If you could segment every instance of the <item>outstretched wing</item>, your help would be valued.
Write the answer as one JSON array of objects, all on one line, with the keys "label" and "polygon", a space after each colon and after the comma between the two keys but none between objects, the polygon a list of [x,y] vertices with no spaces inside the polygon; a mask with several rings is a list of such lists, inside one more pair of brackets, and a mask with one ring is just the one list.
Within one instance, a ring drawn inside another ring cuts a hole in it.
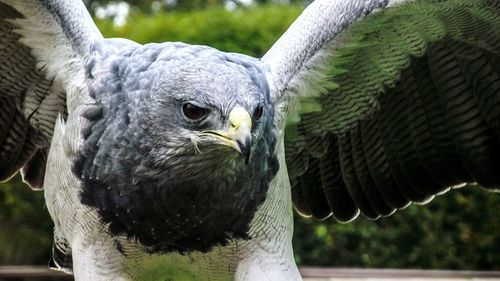
[{"label": "outstretched wing", "polygon": [[[349,221],[360,213],[372,219],[388,215],[412,202],[426,202],[452,186],[473,182],[492,189],[500,187],[500,123],[500,0],[421,0],[399,5],[370,14],[373,8],[394,4],[389,1],[345,1],[317,1],[309,7],[306,16],[301,18],[287,33],[302,35],[298,39],[291,35],[276,44],[262,60],[271,65],[270,78],[276,87],[275,98],[288,115],[294,116],[294,110],[300,114],[300,120],[293,118],[285,132],[285,147],[295,207],[303,214],[323,218],[332,214],[341,221]],[[321,23],[331,31],[323,31],[317,19],[322,16],[326,10],[330,19]],[[289,67],[282,54],[295,55],[295,60]]]},{"label": "outstretched wing", "polygon": [[24,1],[14,0],[0,0],[0,181],[6,181],[21,169],[24,180],[34,188],[42,188],[48,149],[52,135],[56,118],[67,113],[66,103],[71,94],[78,94],[84,75],[82,63],[93,41],[101,37],[90,16],[81,2],[76,0],[28,0]]}]

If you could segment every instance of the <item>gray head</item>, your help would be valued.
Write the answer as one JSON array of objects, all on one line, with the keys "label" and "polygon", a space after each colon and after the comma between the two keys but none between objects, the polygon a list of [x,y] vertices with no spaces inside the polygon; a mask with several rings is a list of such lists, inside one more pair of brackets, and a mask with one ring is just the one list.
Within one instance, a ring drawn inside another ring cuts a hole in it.
[{"label": "gray head", "polygon": [[[257,61],[246,57],[222,53],[206,48],[195,50],[194,58],[187,58],[163,61],[159,58],[150,71],[157,74],[151,92],[149,114],[151,125],[151,134],[155,136],[154,141],[155,156],[173,169],[183,170],[196,164],[198,173],[210,173],[202,175],[211,178],[215,175],[207,168],[212,167],[216,161],[228,165],[246,168],[245,164],[250,160],[254,138],[262,136],[263,124],[271,120],[268,115],[273,114],[267,100],[268,91],[265,79],[256,65]],[[225,173],[236,170],[226,167],[217,172]]]},{"label": "gray head", "polygon": [[222,53],[211,48],[185,45],[176,43],[139,46],[120,51],[101,46],[96,47],[96,59],[89,62],[88,77],[94,81],[90,90],[97,103],[85,116],[92,122],[84,132],[85,144],[74,170],[83,180],[82,202],[97,208],[104,222],[110,223],[110,232],[116,235],[123,234],[136,238],[152,251],[208,251],[212,246],[226,244],[230,239],[246,238],[250,222],[260,204],[264,201],[269,183],[277,170],[277,162],[274,154],[275,138],[271,130],[274,110],[270,101],[267,83],[257,60],[242,55]]}]

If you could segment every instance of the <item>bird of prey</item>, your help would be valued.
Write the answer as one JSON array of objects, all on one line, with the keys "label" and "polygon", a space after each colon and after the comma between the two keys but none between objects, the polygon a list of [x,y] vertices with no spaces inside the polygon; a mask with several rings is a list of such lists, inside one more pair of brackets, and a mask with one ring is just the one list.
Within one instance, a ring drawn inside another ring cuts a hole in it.
[{"label": "bird of prey", "polygon": [[500,0],[315,0],[261,59],[219,51],[213,48],[176,43],[137,44],[126,39],[104,39],[81,2],[77,0],[0,0],[0,180],[7,180],[19,170],[30,187],[44,190],[47,208],[55,224],[52,266],[74,274],[76,280],[174,280],[301,281],[294,259],[291,243],[293,228],[293,207],[303,215],[324,218],[332,215],[339,221],[349,222],[360,213],[371,219],[387,216],[413,202],[425,203],[435,196],[464,183],[476,183],[491,191],[499,187],[500,131]]}]

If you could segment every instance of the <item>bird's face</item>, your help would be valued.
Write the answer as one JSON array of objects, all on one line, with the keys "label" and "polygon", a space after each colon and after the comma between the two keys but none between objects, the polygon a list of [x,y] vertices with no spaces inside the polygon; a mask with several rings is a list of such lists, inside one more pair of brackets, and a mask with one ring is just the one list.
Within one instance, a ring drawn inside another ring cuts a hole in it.
[{"label": "bird's face", "polygon": [[[234,239],[246,239],[253,218],[259,206],[264,202],[269,185],[278,168],[275,152],[275,137],[272,128],[274,109],[270,101],[268,84],[258,61],[241,55],[226,54],[210,48],[156,45],[136,49],[137,54],[151,54],[151,59],[130,57],[125,61],[118,61],[109,73],[112,78],[100,77],[96,85],[108,85],[108,94],[96,97],[105,108],[102,123],[95,122],[78,165],[75,169],[84,180],[83,202],[98,209],[102,219],[107,223],[112,234],[134,237],[152,252],[182,251],[207,251],[218,245],[224,245]],[[86,177],[86,172],[103,146],[116,151],[102,153],[115,156],[106,159],[111,167],[97,177]],[[98,126],[117,129],[109,135]],[[99,139],[99,146],[90,140]]]},{"label": "bird's face", "polygon": [[161,171],[159,180],[165,200],[163,204],[174,211],[182,220],[172,219],[170,227],[184,231],[192,229],[191,233],[183,233],[182,247],[192,247],[198,250],[206,250],[217,244],[225,244],[231,239],[247,237],[250,222],[260,204],[264,201],[269,183],[277,168],[274,152],[274,137],[270,131],[272,126],[274,109],[269,102],[269,90],[263,74],[254,66],[219,59],[212,62],[191,60],[187,63],[171,62],[158,66],[165,70],[157,80],[151,90],[150,127],[149,132],[152,142],[150,155],[154,155],[157,170]]},{"label": "bird's face", "polygon": [[[255,149],[255,145],[263,136],[263,128],[273,115],[272,109],[266,101],[267,89],[264,84],[258,86],[248,74],[234,65],[227,65],[219,62],[212,65],[197,63],[176,66],[175,71],[167,73],[158,80],[153,89],[153,106],[150,111],[152,130],[153,135],[162,134],[157,137],[156,148],[159,162],[165,161],[167,165],[187,169],[191,166],[197,170],[194,174],[210,172],[210,176],[238,170],[233,168],[242,168],[252,160],[252,153]],[[219,170],[213,169],[218,161],[223,164]],[[233,165],[233,167],[222,167],[225,165]]]}]

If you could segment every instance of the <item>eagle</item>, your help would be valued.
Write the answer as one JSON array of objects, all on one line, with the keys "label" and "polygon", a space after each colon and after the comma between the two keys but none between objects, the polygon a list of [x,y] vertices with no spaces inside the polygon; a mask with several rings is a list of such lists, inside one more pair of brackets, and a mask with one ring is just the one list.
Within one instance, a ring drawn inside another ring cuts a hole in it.
[{"label": "eagle", "polygon": [[492,192],[500,188],[500,0],[314,0],[262,58],[223,52],[213,48],[174,42],[141,44],[125,39],[104,39],[80,0],[0,0],[0,180],[5,181],[20,171],[24,181],[34,189],[43,190],[47,207],[55,226],[52,267],[74,275],[76,280],[173,280],[302,281],[292,250],[293,209],[305,216],[349,222],[360,214],[371,219],[388,216],[413,202],[424,203],[451,189],[470,182]]}]

